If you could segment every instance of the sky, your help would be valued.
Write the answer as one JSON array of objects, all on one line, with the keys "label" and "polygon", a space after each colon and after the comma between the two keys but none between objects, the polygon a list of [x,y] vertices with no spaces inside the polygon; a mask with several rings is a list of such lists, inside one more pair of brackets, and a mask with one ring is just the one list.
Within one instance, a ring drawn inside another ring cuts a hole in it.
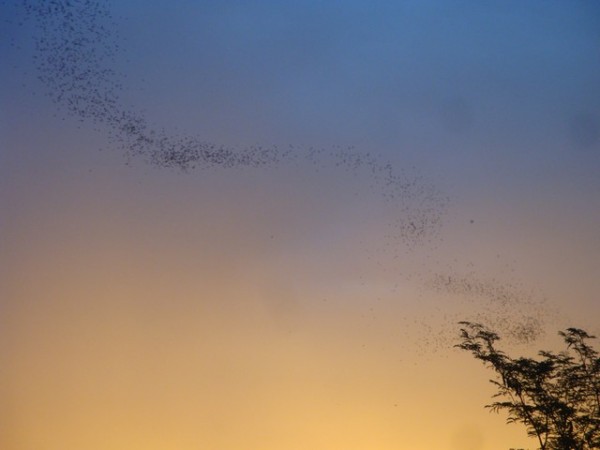
[{"label": "sky", "polygon": [[537,447],[522,428],[483,408],[494,394],[490,371],[456,348],[461,320],[480,321],[499,331],[503,348],[514,355],[559,348],[558,331],[572,325],[600,335],[600,7],[593,1],[329,1],[220,1],[8,0],[0,3],[0,346],[0,448],[11,450],[171,450],[205,449],[484,450]]}]

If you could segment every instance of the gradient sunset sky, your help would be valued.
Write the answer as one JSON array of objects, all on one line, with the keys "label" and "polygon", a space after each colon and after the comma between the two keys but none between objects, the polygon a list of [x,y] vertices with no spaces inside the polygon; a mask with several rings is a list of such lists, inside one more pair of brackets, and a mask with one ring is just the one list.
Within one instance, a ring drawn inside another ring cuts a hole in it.
[{"label": "gradient sunset sky", "polygon": [[489,372],[456,348],[460,320],[478,320],[498,329],[507,352],[528,355],[560,345],[556,331],[573,325],[600,336],[600,4],[595,1],[222,1],[9,1],[0,2],[0,431],[1,450],[486,450],[536,447],[522,428],[483,408],[493,393]]}]

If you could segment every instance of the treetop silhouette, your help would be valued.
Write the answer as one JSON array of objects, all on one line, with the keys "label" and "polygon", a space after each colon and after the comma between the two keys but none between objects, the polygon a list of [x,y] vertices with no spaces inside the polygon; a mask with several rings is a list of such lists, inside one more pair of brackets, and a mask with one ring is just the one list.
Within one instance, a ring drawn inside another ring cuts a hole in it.
[{"label": "treetop silhouette", "polygon": [[566,349],[558,353],[547,351],[538,351],[539,359],[521,357],[512,358],[495,347],[500,336],[481,324],[461,321],[461,342],[455,346],[470,353],[496,372],[496,379],[490,380],[498,389],[493,397],[499,400],[485,406],[495,412],[505,409],[508,413],[507,423],[521,423],[526,426],[528,435],[538,440],[540,450],[583,450],[600,449],[600,354],[587,342],[595,337],[578,328],[572,328],[559,332],[566,345]]}]

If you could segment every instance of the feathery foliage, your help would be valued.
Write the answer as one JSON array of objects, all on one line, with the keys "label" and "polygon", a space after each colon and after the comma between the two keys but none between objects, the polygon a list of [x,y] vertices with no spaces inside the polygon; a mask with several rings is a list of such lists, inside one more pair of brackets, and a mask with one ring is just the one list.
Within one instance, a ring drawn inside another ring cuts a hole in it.
[{"label": "feathery foliage", "polygon": [[473,356],[495,371],[497,376],[492,382],[496,387],[495,401],[485,406],[496,412],[503,410],[508,412],[507,423],[521,423],[525,425],[529,436],[537,438],[540,450],[583,450],[600,449],[600,355],[587,341],[596,338],[580,329],[572,328],[559,332],[566,345],[566,349],[558,353],[539,351],[540,359],[520,357],[513,359],[495,347],[500,336],[479,323],[461,322],[461,341],[456,347],[471,352]]}]

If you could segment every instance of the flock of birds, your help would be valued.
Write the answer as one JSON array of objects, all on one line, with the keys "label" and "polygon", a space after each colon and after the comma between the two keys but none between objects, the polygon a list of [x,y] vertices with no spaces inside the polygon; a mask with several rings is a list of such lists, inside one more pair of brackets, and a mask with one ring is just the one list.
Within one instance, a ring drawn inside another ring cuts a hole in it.
[{"label": "flock of birds", "polygon": [[241,149],[206,141],[199,136],[176,134],[150,124],[142,113],[124,105],[120,101],[124,88],[124,75],[114,70],[120,50],[114,19],[105,1],[93,0],[49,0],[43,2],[24,0],[27,15],[35,19],[37,29],[35,58],[40,81],[46,86],[49,97],[56,105],[81,122],[87,122],[107,130],[113,143],[120,146],[129,157],[142,158],[154,166],[187,171],[197,169],[248,167],[273,167],[298,161],[305,161],[314,165],[324,164],[326,160],[338,168],[354,172],[365,169],[386,200],[400,207],[399,221],[395,225],[399,236],[408,243],[418,244],[425,240],[433,241],[441,226],[441,220],[447,200],[432,187],[409,175],[396,173],[391,165],[371,154],[357,151],[351,147],[338,147],[324,148],[291,146],[286,147],[249,145]]},{"label": "flock of birds", "polygon": [[[477,306],[470,320],[485,324],[493,329],[502,330],[505,337],[514,342],[523,343],[530,343],[542,336],[544,322],[551,319],[554,313],[544,299],[539,297],[514,283],[510,284],[493,278],[485,279],[475,273],[471,272],[466,274],[434,274],[430,279],[427,284],[431,289],[458,297]],[[461,318],[453,316],[453,323]],[[488,302],[481,302],[485,298]]]},{"label": "flock of birds", "polygon": [[[439,239],[448,199],[433,187],[417,177],[404,173],[399,173],[390,164],[373,154],[346,147],[306,147],[250,146],[239,148],[212,143],[199,136],[177,134],[153,125],[136,109],[123,104],[122,99],[126,84],[124,74],[115,69],[121,51],[116,23],[106,0],[23,0],[24,11],[35,25],[35,60],[39,79],[45,86],[49,98],[72,118],[107,132],[113,144],[119,146],[129,158],[140,158],[157,167],[186,171],[217,168],[256,167],[275,167],[296,162],[305,162],[316,166],[330,164],[337,170],[365,173],[390,207],[395,208],[395,221],[389,225],[395,242],[406,247],[424,246],[434,249]],[[517,340],[528,342],[535,339],[542,330],[543,320],[532,313],[521,318],[520,308],[538,301],[502,284],[479,281],[476,276],[458,276],[434,275],[427,288],[478,300],[478,309],[483,321],[509,333]],[[488,309],[480,307],[485,304],[491,305]]]}]

